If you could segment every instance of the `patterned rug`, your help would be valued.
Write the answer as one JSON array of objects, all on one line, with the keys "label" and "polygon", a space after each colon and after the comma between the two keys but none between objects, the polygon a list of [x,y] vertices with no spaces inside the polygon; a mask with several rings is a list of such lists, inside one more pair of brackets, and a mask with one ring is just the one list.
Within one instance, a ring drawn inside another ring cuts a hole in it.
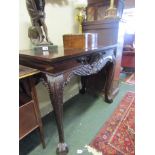
[{"label": "patterned rug", "polygon": [[125,83],[130,84],[135,84],[135,74],[134,73],[132,74],[128,77],[125,79]]},{"label": "patterned rug", "polygon": [[90,145],[90,147],[94,149],[98,152],[102,152],[103,155],[134,155],[135,153],[135,96],[134,92],[128,92],[121,101],[120,103],[110,118],[104,125],[96,136],[93,140]]}]

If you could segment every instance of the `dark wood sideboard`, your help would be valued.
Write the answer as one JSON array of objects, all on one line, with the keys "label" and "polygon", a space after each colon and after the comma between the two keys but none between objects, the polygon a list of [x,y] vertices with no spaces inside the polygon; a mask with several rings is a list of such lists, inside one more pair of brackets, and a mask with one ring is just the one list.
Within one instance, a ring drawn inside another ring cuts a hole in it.
[{"label": "dark wood sideboard", "polygon": [[77,76],[81,76],[81,86],[80,93],[84,94],[89,87],[88,82],[90,78],[99,73],[102,82],[105,77],[105,85],[101,85],[102,87],[97,88],[101,91],[104,90],[105,94],[105,101],[109,103],[113,102],[113,95],[111,94],[112,84],[114,77],[114,71],[116,63],[116,56],[117,44],[108,46],[102,46],[91,49],[65,49],[62,47],[54,48],[53,51],[45,52],[38,52],[31,50],[20,51],[19,57],[19,61],[21,65],[23,65],[37,69],[42,72],[40,79],[45,85],[47,87],[53,108],[57,125],[59,137],[59,143],[57,147],[57,154],[64,154],[68,152],[68,148],[64,138],[63,121],[63,92],[64,86],[68,84],[72,77]]},{"label": "dark wood sideboard", "polygon": [[[108,46],[113,44],[117,44],[117,48],[115,52],[116,58],[116,62],[114,74],[114,79],[112,85],[112,93],[115,97],[119,90],[119,79],[121,68],[122,51],[123,47],[124,37],[124,27],[123,29],[124,24],[121,20],[122,15],[124,6],[124,0],[114,0],[114,5],[117,10],[115,16],[107,18],[109,17],[106,17],[105,19],[106,14],[106,10],[109,8],[110,4],[110,0],[88,0],[88,5],[86,10],[87,14],[87,18],[85,22],[84,20],[82,27],[83,27],[83,32],[86,33],[97,33],[98,35],[98,46]],[[99,85],[103,84],[105,80],[103,78],[103,82],[97,84]],[[101,78],[97,74],[95,78]],[[95,80],[91,79],[90,82],[91,83]],[[97,85],[96,81],[95,84],[96,85]]]}]

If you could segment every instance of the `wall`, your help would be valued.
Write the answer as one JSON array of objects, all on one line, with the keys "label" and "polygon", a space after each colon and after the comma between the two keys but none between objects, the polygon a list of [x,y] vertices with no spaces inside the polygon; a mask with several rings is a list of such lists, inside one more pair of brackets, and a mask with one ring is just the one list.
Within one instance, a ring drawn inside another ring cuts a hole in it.
[{"label": "wall", "polygon": [[125,0],[125,9],[131,8],[135,8],[135,0]]},{"label": "wall", "polygon": [[[52,42],[57,45],[61,45],[63,44],[62,37],[63,34],[74,33],[76,32],[76,28],[77,24],[74,19],[74,12],[73,1],[75,0],[46,0],[45,10],[46,16],[45,21],[48,28],[49,37]],[[19,5],[19,50],[28,49],[31,47],[31,43],[29,39],[27,34],[28,28],[31,24],[30,18],[26,7],[26,0],[20,0]]]}]

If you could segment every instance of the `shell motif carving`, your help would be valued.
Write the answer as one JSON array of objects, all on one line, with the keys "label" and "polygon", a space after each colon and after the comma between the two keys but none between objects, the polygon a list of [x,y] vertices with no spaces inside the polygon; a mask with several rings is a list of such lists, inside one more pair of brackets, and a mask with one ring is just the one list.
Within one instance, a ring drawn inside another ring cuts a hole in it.
[{"label": "shell motif carving", "polygon": [[72,77],[77,76],[87,76],[98,73],[107,63],[107,62],[111,62],[111,63],[115,61],[115,58],[113,54],[111,55],[106,55],[103,53],[98,53],[90,57],[85,56],[80,58],[77,61],[82,64],[77,68],[73,70],[73,71],[69,73],[65,81],[64,85],[68,85],[67,84],[70,80]]}]

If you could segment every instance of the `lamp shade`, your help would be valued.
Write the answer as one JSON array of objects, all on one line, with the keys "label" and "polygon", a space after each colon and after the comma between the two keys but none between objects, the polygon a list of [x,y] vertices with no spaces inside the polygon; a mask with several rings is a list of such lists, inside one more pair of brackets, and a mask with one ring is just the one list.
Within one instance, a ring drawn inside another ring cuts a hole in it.
[{"label": "lamp shade", "polygon": [[75,0],[74,4],[75,8],[85,8],[87,5],[87,0]]}]

